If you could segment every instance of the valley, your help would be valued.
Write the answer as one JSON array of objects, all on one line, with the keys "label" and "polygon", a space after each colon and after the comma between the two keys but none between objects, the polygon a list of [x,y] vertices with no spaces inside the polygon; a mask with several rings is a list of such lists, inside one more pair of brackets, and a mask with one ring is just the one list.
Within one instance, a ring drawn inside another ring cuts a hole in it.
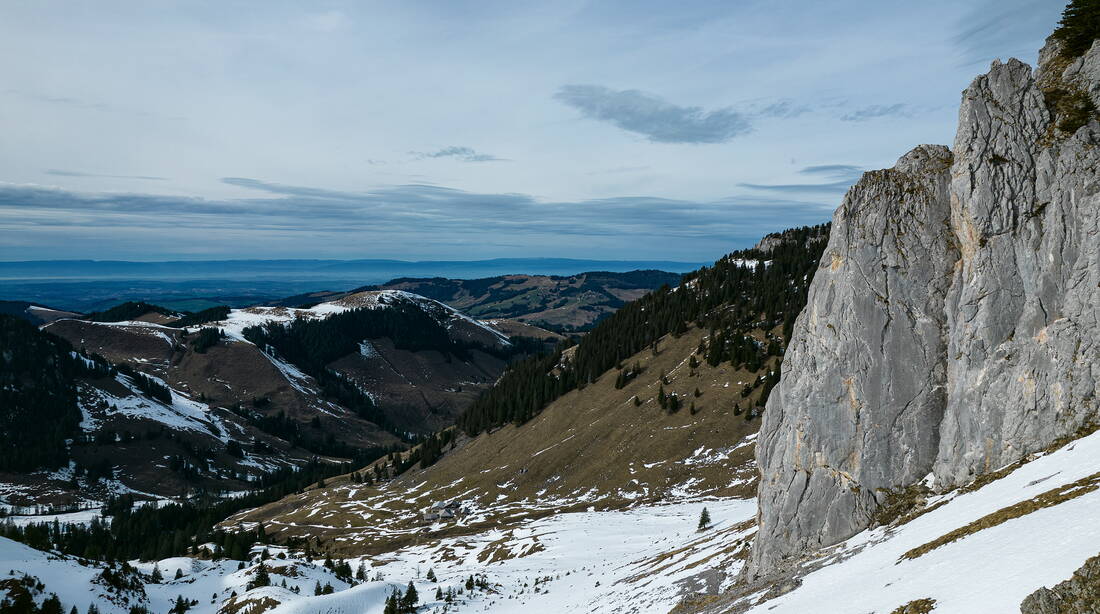
[{"label": "valley", "polygon": [[[101,296],[49,306],[31,293],[0,302],[0,614],[552,614],[574,612],[597,614],[1088,614],[1100,612],[1100,310],[1100,1],[1071,0],[1031,67],[1017,59],[996,60],[963,91],[953,145],[915,145],[888,168],[864,171],[846,190],[829,222],[770,232],[704,266],[613,270],[561,271],[583,259],[505,259],[449,263],[366,260],[211,261],[244,282],[264,267],[345,283],[223,301],[193,294],[191,309],[156,303],[156,293],[105,303]],[[227,178],[226,185],[306,200],[316,215],[351,221],[368,195],[428,194],[399,216],[431,226],[457,191],[425,183],[366,194]],[[702,122],[810,113],[774,105],[753,113],[674,106],[642,93],[571,84],[555,98],[582,111],[590,97],[616,95],[584,120],[631,109]],[[409,151],[415,162],[519,163],[454,145],[436,152]],[[160,271],[176,282],[180,264],[88,262],[72,265],[74,272]],[[587,201],[585,240],[607,235],[594,216],[641,199]],[[819,164],[800,173],[831,177],[860,167]],[[896,112],[873,107],[841,121],[860,123]],[[681,222],[720,201],[662,213]],[[0,269],[25,272],[66,265],[8,262]],[[811,184],[770,184],[772,194],[799,195]],[[486,206],[478,194],[464,202],[471,212]],[[465,248],[474,237],[446,238]],[[637,120],[610,122],[631,131]]]}]

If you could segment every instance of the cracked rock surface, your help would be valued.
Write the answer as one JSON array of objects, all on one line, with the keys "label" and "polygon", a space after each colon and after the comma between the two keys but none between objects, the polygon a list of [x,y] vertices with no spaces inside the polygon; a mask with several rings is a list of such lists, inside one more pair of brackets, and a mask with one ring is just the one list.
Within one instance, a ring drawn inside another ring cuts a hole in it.
[{"label": "cracked rock surface", "polygon": [[1047,42],[1037,72],[1019,61],[997,62],[964,91],[954,147],[921,145],[901,158],[893,169],[869,172],[850,190],[834,217],[829,243],[811,286],[807,306],[798,318],[784,362],[782,379],[768,400],[758,441],[760,529],[746,573],[749,578],[771,573],[801,554],[843,540],[868,527],[884,494],[931,477],[936,488],[955,487],[1043,448],[1097,418],[1095,388],[1100,369],[1100,123],[1094,117],[1071,134],[1061,131],[1043,93],[1054,84],[1088,94],[1100,107],[1100,43],[1072,62],[1059,61],[1057,43]]}]

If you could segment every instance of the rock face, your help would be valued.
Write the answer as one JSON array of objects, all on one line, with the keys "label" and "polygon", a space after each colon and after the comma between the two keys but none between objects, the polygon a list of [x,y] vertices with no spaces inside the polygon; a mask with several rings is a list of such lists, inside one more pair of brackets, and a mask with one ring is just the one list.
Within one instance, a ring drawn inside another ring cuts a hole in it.
[{"label": "rock face", "polygon": [[1100,614],[1100,556],[1091,558],[1067,580],[1060,583],[1051,589],[1043,587],[1026,597],[1021,605],[1021,614]]},{"label": "rock face", "polygon": [[893,169],[868,173],[851,189],[835,215],[829,244],[811,287],[808,304],[796,322],[781,381],[770,397],[756,450],[761,473],[758,539],[746,572],[750,577],[770,573],[801,553],[844,540],[868,526],[885,493],[920,481],[931,473],[936,488],[957,486],[1046,446],[1096,418],[1095,382],[1100,374],[1100,176],[1100,124],[1094,115],[1078,127],[1067,124],[1054,96],[1070,92],[1100,102],[1100,43],[1074,62],[1060,59],[1056,43],[1047,43],[1037,73],[1019,61],[997,62],[964,92],[955,147],[921,146],[902,157]]}]

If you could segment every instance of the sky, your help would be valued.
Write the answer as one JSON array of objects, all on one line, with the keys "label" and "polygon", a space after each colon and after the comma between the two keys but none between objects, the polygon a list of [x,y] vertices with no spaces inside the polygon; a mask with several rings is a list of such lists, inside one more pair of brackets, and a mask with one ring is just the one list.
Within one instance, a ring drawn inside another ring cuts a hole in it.
[{"label": "sky", "polygon": [[75,259],[378,258],[459,260],[500,257],[557,257],[710,261],[782,228],[827,221],[861,171],[888,167],[917,143],[952,143],[961,90],[995,58],[1017,57],[1031,64],[1064,5],[1051,0],[928,0],[921,2],[770,0],[556,2],[426,0],[333,2],[238,1],[78,2],[0,0],[0,260]]}]

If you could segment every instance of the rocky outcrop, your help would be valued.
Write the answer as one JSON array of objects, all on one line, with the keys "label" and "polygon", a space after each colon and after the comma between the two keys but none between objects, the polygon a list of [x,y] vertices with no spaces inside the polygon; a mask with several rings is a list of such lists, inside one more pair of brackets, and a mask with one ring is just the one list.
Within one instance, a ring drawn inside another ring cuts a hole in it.
[{"label": "rocky outcrop", "polygon": [[808,305],[797,320],[781,381],[767,402],[757,452],[761,475],[758,537],[746,574],[767,574],[801,553],[840,541],[867,527],[886,492],[929,478],[938,489],[959,485],[1044,447],[1096,418],[1095,384],[1100,372],[1100,195],[1100,124],[1093,115],[1071,117],[1065,100],[1087,95],[1100,104],[1100,42],[1081,58],[1067,62],[1049,42],[1036,73],[1020,61],[996,62],[964,92],[955,147],[921,146],[904,156],[893,169],[868,173],[849,192],[835,216],[828,247],[811,286]]},{"label": "rocky outcrop", "polygon": [[1021,605],[1021,614],[1100,614],[1100,555],[1090,559],[1067,580],[1060,583],[1051,589],[1043,587],[1026,597]]},{"label": "rocky outcrop", "polygon": [[876,507],[876,490],[920,479],[929,471],[938,447],[938,428],[946,403],[945,341],[941,335],[946,321],[944,307],[955,257],[949,225],[948,189],[951,152],[944,146],[921,146],[904,156],[893,169],[868,173],[851,189],[834,217],[832,233],[787,351],[782,380],[769,399],[756,452],[763,476],[760,488],[761,530],[770,532],[756,542],[755,557],[770,563],[798,551],[835,543],[866,526]]}]

